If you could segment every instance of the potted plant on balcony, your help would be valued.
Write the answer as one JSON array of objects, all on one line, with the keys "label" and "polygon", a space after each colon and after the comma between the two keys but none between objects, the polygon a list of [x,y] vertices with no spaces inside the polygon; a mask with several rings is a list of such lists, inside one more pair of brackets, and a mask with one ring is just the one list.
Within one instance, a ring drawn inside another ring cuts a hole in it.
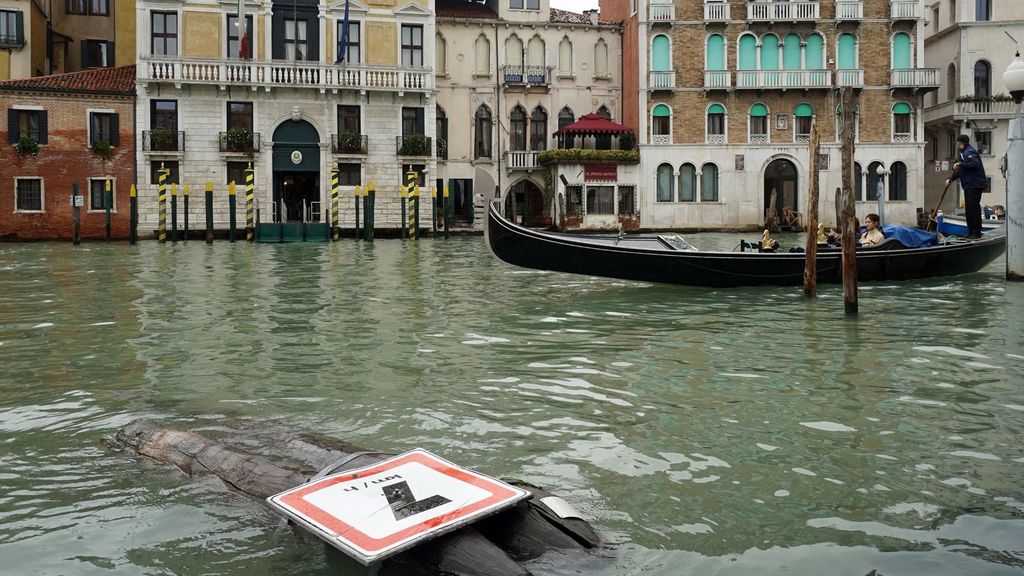
[{"label": "potted plant on balcony", "polygon": [[246,152],[252,155],[253,149],[253,133],[249,130],[245,128],[230,128],[225,135],[225,147],[227,151],[236,152]]},{"label": "potted plant on balcony", "polygon": [[19,139],[16,145],[16,151],[19,157],[23,158],[26,156],[37,156],[39,151],[39,145],[35,138],[27,135],[22,135]]},{"label": "potted plant on balcony", "polygon": [[410,134],[402,137],[402,145],[399,151],[399,155],[408,156],[419,156],[428,155],[427,146],[427,139],[425,135],[419,134]]},{"label": "potted plant on balcony", "polygon": [[363,153],[362,144],[362,135],[355,132],[346,131],[338,134],[338,142],[337,140],[338,151],[342,153]]},{"label": "potted plant on balcony", "polygon": [[150,131],[150,149],[156,151],[162,151],[173,150],[176,148],[173,144],[174,133],[169,128],[155,128]]},{"label": "potted plant on balcony", "polygon": [[104,162],[107,162],[111,160],[113,155],[113,149],[110,143],[106,139],[99,138],[93,142],[93,143],[90,147],[90,151]]}]

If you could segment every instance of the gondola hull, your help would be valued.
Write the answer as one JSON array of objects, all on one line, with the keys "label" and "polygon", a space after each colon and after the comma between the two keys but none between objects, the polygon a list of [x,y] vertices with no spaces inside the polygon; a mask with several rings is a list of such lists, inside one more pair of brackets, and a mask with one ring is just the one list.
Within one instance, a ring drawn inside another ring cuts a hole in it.
[{"label": "gondola hull", "polygon": [[[535,269],[647,282],[714,287],[803,284],[804,253],[710,252],[680,250],[661,237],[616,237],[572,235],[531,230],[508,222],[490,205],[485,233],[487,245],[497,258],[512,265]],[[924,248],[862,249],[857,252],[858,281],[900,281],[965,274],[977,272],[1000,256],[1005,250],[1005,233],[988,233],[980,240]],[[838,283],[842,281],[841,251],[837,249],[822,249],[817,254],[817,278],[820,283]]]}]

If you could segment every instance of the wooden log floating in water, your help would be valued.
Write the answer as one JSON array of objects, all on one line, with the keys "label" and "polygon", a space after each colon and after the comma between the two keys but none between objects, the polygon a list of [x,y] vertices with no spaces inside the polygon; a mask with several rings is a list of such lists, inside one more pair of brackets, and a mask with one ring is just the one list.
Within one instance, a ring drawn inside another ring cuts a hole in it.
[{"label": "wooden log floating in water", "polygon": [[[190,476],[216,476],[228,487],[264,503],[267,497],[306,482],[313,473],[330,464],[349,457],[335,472],[359,468],[387,459],[389,454],[364,451],[346,443],[293,434],[262,434],[258,431],[240,431],[226,439],[249,450],[226,444],[196,433],[165,428],[149,421],[138,421],[127,425],[118,432],[116,439],[120,446],[162,463],[172,464]],[[518,563],[537,558],[546,552],[556,550],[570,563],[595,561],[585,550],[598,546],[599,538],[587,522],[578,518],[560,516],[557,510],[541,501],[552,495],[538,488],[519,483],[520,487],[531,491],[535,497],[477,523],[439,537],[384,561],[378,575],[449,574],[463,576],[522,576],[530,573]]]}]

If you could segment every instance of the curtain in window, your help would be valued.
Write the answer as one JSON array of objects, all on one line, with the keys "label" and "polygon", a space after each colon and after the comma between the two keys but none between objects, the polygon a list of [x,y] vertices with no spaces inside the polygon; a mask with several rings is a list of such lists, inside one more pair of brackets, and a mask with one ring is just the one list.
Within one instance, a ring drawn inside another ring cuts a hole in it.
[{"label": "curtain in window", "polygon": [[718,169],[716,165],[708,163],[703,165],[701,173],[701,201],[708,202],[718,202]]},{"label": "curtain in window", "polygon": [[658,167],[657,174],[657,202],[671,202],[673,198],[673,170],[671,165],[667,164],[663,164]]},{"label": "curtain in window", "polygon": [[687,163],[681,166],[678,180],[679,182],[678,186],[679,190],[678,196],[678,200],[682,202],[691,202],[696,201],[697,179],[695,165]]}]

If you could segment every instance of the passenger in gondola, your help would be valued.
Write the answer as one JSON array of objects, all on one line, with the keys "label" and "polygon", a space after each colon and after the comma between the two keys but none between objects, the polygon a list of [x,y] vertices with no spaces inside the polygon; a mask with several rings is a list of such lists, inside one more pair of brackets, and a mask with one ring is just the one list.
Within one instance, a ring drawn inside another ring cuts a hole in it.
[{"label": "passenger in gondola", "polygon": [[867,247],[874,246],[882,242],[885,238],[880,226],[880,217],[876,214],[872,213],[867,215],[866,220],[866,226],[867,230],[860,236],[859,245]]}]

